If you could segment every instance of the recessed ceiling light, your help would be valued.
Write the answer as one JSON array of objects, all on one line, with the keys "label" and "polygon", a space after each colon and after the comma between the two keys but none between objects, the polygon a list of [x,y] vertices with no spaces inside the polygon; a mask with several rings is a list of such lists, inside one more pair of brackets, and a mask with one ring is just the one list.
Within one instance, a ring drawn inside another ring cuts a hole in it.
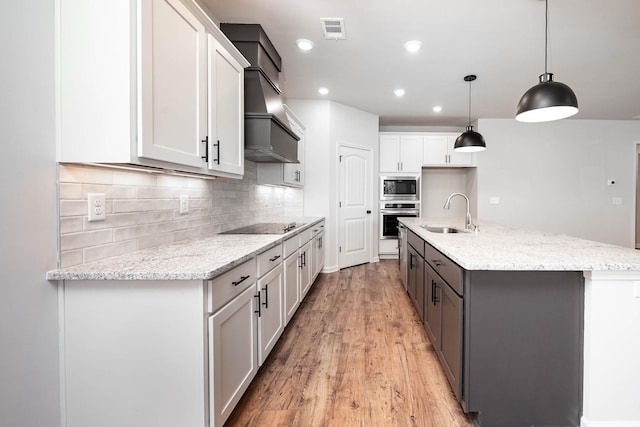
[{"label": "recessed ceiling light", "polygon": [[409,52],[413,53],[418,51],[422,48],[423,43],[417,40],[413,40],[409,41],[404,44],[404,48]]},{"label": "recessed ceiling light", "polygon": [[398,97],[400,97],[404,96],[405,92],[405,90],[400,88],[394,90],[394,94]]},{"label": "recessed ceiling light", "polygon": [[325,95],[329,93],[329,92],[328,88],[324,87],[322,87],[318,89],[318,91],[320,94]]},{"label": "recessed ceiling light", "polygon": [[299,39],[295,41],[298,48],[304,51],[307,51],[312,49],[314,45],[313,42],[307,39]]},{"label": "recessed ceiling light", "polygon": [[438,113],[442,111],[442,107],[440,106],[435,106],[431,109],[435,112]]}]

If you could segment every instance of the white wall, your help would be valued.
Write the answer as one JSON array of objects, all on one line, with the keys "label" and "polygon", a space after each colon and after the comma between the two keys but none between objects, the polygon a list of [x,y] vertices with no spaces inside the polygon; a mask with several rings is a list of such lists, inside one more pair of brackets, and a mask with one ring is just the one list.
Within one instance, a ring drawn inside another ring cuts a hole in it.
[{"label": "white wall", "polygon": [[447,225],[453,221],[464,222],[466,211],[466,204],[463,198],[457,196],[453,199],[449,211],[443,208],[445,202],[450,194],[457,192],[467,195],[470,201],[470,210],[474,222],[477,217],[477,201],[475,184],[476,180],[476,168],[422,168],[421,185],[422,192],[421,199],[421,218],[428,222],[441,222]]},{"label": "white wall", "polygon": [[[334,271],[338,269],[338,239],[337,208],[338,196],[336,191],[338,174],[337,157],[337,148],[340,143],[346,143],[361,147],[371,148],[373,156],[372,181],[376,182],[379,146],[378,141],[378,116],[341,104],[330,101],[288,99],[287,104],[305,125],[305,165],[304,216],[326,216],[326,236],[325,271]],[[376,230],[378,218],[377,211],[377,185],[373,185],[372,193],[373,212],[372,217],[372,230]],[[372,261],[378,255],[377,234],[372,233]]]},{"label": "white wall", "polygon": [[28,2],[11,1],[3,2],[0,8],[0,38],[3,42],[3,63],[0,73],[2,87],[0,101],[1,114],[0,137],[2,144],[0,192],[2,203],[0,211],[0,258],[2,277],[0,290],[0,426],[60,426],[57,315],[57,293],[55,285],[44,280],[46,271],[56,267],[56,179],[54,111],[54,2],[47,0],[37,0]]},{"label": "white wall", "polygon": [[[510,226],[531,228],[629,247],[635,247],[635,205],[634,201],[636,142],[640,142],[640,121],[565,120],[538,124],[521,123],[511,119],[480,119],[478,126],[487,143],[487,150],[478,155],[478,212],[481,219]],[[622,197],[622,205],[612,205],[612,197]],[[489,197],[500,197],[500,204],[489,204]],[[607,178],[616,180],[615,186],[607,186]]]}]

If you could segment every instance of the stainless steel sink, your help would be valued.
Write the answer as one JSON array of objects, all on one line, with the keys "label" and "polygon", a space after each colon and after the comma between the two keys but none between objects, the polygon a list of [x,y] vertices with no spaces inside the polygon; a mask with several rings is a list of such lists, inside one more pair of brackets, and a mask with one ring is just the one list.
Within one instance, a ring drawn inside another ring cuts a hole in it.
[{"label": "stainless steel sink", "polygon": [[428,231],[436,233],[441,233],[445,234],[454,233],[462,233],[467,232],[464,230],[447,226],[421,226],[424,228]]}]

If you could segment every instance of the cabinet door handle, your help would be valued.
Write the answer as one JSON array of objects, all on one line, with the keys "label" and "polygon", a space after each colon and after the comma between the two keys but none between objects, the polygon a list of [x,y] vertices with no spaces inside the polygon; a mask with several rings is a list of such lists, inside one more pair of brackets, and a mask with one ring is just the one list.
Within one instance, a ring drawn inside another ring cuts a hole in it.
[{"label": "cabinet door handle", "polygon": [[433,279],[432,281],[432,302],[434,306],[439,302],[439,298],[437,296],[437,290],[439,287],[435,281]]},{"label": "cabinet door handle", "polygon": [[241,283],[248,279],[250,276],[251,275],[247,275],[245,276],[241,276],[240,280],[236,281],[233,281],[232,284],[233,286],[237,286]]},{"label": "cabinet door handle", "polygon": [[280,255],[278,255],[274,256],[275,257],[269,259],[270,262],[273,262],[280,258]]},{"label": "cabinet door handle", "polygon": [[219,165],[220,163],[220,142],[218,139],[216,144],[213,144],[215,148],[216,146],[217,152],[217,156],[213,161]]},{"label": "cabinet door handle", "polygon": [[303,267],[303,256],[301,253],[299,256],[299,268],[302,269]]},{"label": "cabinet door handle", "polygon": [[302,257],[303,255],[303,266],[306,266],[306,252],[307,251],[303,252]]},{"label": "cabinet door handle", "polygon": [[265,287],[261,289],[265,291],[265,295],[264,302],[261,304],[264,305],[267,310],[268,308],[268,284],[265,284]]},{"label": "cabinet door handle", "polygon": [[413,256],[410,252],[409,257],[410,257],[409,260],[409,268],[412,269],[414,267],[413,262]]},{"label": "cabinet door handle", "polygon": [[200,157],[204,160],[204,161],[208,163],[209,153],[208,136],[206,136],[204,140],[200,140],[202,141],[200,142],[205,144],[205,155]]},{"label": "cabinet door handle", "polygon": [[254,313],[258,314],[258,317],[261,317],[261,307],[260,296],[260,292],[258,291],[257,295],[254,295],[254,298],[257,298],[257,310],[254,310]]}]

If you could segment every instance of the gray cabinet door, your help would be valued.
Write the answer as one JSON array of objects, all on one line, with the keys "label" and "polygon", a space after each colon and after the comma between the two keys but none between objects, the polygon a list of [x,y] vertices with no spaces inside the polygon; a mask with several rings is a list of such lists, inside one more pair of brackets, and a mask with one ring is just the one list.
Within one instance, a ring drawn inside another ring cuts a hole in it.
[{"label": "gray cabinet door", "polygon": [[439,355],[443,365],[445,373],[459,402],[462,397],[462,374],[461,353],[463,333],[463,308],[462,297],[458,296],[447,283],[439,288],[440,305],[441,309],[441,343]]},{"label": "gray cabinet door", "polygon": [[425,325],[435,351],[440,352],[441,330],[441,314],[440,295],[441,291],[439,290],[444,284],[429,264],[425,262],[425,289],[426,293],[425,304]]}]

